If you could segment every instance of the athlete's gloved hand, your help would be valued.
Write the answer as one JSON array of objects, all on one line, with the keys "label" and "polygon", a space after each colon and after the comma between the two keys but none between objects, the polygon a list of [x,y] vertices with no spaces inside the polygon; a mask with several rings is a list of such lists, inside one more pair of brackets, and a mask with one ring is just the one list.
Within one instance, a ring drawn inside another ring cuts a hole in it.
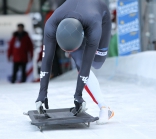
[{"label": "athlete's gloved hand", "polygon": [[70,111],[75,115],[73,116],[77,116],[77,114],[85,112],[87,110],[86,106],[86,102],[84,101],[82,97],[79,98],[74,100],[75,107],[71,108]]},{"label": "athlete's gloved hand", "polygon": [[[43,102],[39,101],[37,102],[36,103],[36,108],[39,114],[45,114],[46,113],[42,105],[42,103]],[[48,102],[48,98],[45,98],[44,103],[45,108],[48,109],[49,109]]]}]

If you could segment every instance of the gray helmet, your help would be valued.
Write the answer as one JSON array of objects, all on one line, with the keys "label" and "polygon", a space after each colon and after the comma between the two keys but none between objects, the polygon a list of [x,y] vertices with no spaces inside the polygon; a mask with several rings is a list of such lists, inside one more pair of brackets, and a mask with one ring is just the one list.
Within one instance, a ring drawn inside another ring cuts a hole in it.
[{"label": "gray helmet", "polygon": [[65,51],[71,52],[77,50],[81,45],[83,41],[84,35],[83,27],[79,20],[72,18],[65,18],[67,19],[63,19],[59,24],[56,32],[56,38],[57,42],[61,49],[63,49]]}]

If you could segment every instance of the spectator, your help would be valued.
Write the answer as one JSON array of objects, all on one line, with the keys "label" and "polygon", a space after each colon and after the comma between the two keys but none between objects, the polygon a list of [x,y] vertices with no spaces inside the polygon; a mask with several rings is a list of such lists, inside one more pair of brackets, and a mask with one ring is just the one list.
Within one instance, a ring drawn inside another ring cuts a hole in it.
[{"label": "spectator", "polygon": [[28,54],[32,60],[33,54],[33,45],[31,40],[28,34],[24,29],[24,25],[22,24],[18,24],[17,27],[17,31],[14,32],[9,44],[8,55],[8,59],[9,61],[13,61],[13,71],[12,78],[11,82],[15,84],[16,78],[17,73],[19,69],[20,67],[22,72],[22,77],[21,82],[25,82],[26,80],[26,65],[28,61]]}]

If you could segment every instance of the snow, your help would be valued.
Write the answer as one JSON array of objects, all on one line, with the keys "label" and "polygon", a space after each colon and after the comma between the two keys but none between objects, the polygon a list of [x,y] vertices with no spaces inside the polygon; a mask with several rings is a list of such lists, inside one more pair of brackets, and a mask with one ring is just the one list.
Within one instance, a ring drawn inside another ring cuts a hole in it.
[{"label": "snow", "polygon": [[[101,139],[154,139],[156,136],[156,111],[155,107],[156,93],[156,81],[155,83],[156,76],[155,69],[156,53],[152,52],[147,52],[133,55],[125,57],[118,58],[118,64],[116,64],[116,58],[111,58],[106,61],[102,69],[94,71],[99,79],[104,99],[106,103],[110,108],[114,110],[115,116],[110,120],[108,124],[102,125],[96,125],[96,123],[91,123],[90,129],[82,124],[66,125],[62,125],[45,127],[41,133],[36,126],[31,125],[30,120],[28,116],[23,115],[23,112],[27,112],[29,110],[35,110],[35,101],[37,97],[39,88],[39,83],[14,84],[16,85],[1,83],[0,86],[0,103],[1,107],[0,116],[0,139],[51,139]],[[51,109],[64,108],[69,108],[73,106],[73,96],[75,89],[77,72],[74,70],[54,80],[49,83],[49,91],[48,95],[49,101],[49,105]],[[99,109],[95,103],[90,98],[86,91],[84,91],[83,96],[87,103],[87,112],[93,116],[98,116]],[[148,62],[146,61],[151,60]]]}]

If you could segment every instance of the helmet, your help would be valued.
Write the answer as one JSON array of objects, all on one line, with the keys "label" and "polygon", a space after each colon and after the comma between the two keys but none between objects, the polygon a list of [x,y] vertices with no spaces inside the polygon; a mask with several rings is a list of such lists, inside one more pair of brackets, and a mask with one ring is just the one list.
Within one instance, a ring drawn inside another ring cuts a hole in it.
[{"label": "helmet", "polygon": [[61,49],[63,49],[63,50],[68,52],[72,52],[78,49],[81,45],[83,41],[84,35],[83,27],[79,20],[72,18],[66,18],[62,20],[59,24],[57,28],[56,34],[56,38],[57,42]]}]

